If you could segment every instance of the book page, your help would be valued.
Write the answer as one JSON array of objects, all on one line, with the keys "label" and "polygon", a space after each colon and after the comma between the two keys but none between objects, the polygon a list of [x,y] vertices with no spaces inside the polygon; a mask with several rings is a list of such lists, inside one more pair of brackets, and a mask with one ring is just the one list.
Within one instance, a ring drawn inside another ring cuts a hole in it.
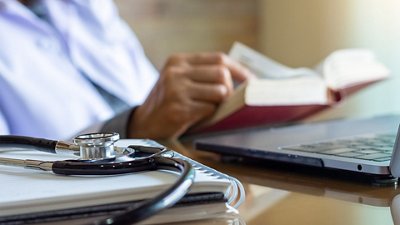
[{"label": "book page", "polygon": [[276,79],[291,78],[301,76],[313,76],[317,75],[316,72],[308,68],[291,68],[281,64],[267,57],[240,43],[236,42],[233,46],[229,54],[231,58],[239,62],[245,66],[251,71],[259,78],[264,79],[264,78],[271,79]]},{"label": "book page", "polygon": [[295,105],[328,104],[328,95],[326,86],[324,80],[318,76],[304,76],[290,79],[268,80],[270,79],[255,79],[250,81],[247,87],[245,97],[245,101],[247,105],[256,106],[274,106]]},{"label": "book page", "polygon": [[389,70],[384,65],[377,61],[375,55],[371,51],[364,49],[345,49],[336,51],[329,55],[316,69],[322,74],[330,88],[337,90],[362,83],[383,79],[389,77]]},{"label": "book page", "polygon": [[245,101],[246,105],[259,106],[298,105],[311,104],[326,104],[328,101],[327,88],[321,75],[308,68],[291,68],[281,64],[263,55],[240,43],[235,43],[230,53],[230,57],[240,62],[253,72],[259,79],[252,80],[248,83],[245,94]]}]

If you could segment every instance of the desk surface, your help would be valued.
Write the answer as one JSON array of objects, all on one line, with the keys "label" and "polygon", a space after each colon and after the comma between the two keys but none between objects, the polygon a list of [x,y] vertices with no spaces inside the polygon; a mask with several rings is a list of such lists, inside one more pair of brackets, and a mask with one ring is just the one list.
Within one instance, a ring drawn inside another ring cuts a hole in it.
[{"label": "desk surface", "polygon": [[[246,200],[239,209],[241,219],[248,225],[256,224],[303,225],[323,224],[332,225],[340,224],[367,225],[400,225],[398,214],[400,214],[400,194],[397,200],[397,209],[393,200],[400,192],[395,184],[387,186],[375,186],[364,182],[327,177],[323,175],[313,175],[302,172],[298,172],[295,168],[285,169],[264,167],[249,165],[226,163],[222,163],[217,155],[193,150],[190,142],[185,143],[175,142],[167,142],[163,144],[206,165],[236,177],[244,184],[246,192]],[[227,224],[216,220],[210,224]],[[211,221],[205,221],[194,224],[209,224]]]}]

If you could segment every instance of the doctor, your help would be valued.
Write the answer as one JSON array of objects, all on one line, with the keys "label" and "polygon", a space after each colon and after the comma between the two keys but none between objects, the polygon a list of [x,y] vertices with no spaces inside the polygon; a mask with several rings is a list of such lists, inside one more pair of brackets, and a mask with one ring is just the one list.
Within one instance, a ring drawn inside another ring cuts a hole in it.
[{"label": "doctor", "polygon": [[159,74],[146,57],[140,44],[131,30],[121,19],[114,4],[109,0],[66,0],[62,1],[46,0],[25,1],[11,0],[0,0],[0,134],[24,135],[60,139],[67,139],[81,132],[114,131],[120,132],[123,137],[140,138],[177,138],[194,124],[214,113],[217,106],[232,93],[232,80],[243,81],[252,76],[247,70],[221,53],[178,54],[170,57]]}]

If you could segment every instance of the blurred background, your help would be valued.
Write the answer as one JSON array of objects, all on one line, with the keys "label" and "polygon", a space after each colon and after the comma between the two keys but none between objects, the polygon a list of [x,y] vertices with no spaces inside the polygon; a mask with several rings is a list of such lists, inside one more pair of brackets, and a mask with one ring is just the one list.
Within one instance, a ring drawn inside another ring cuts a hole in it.
[{"label": "blurred background", "polygon": [[333,1],[323,0],[172,0],[116,0],[121,14],[135,31],[143,45],[147,54],[156,67],[160,69],[168,55],[177,52],[219,51],[228,52],[234,41],[239,41],[286,65],[293,67],[306,66],[311,67],[317,64],[332,51],[343,48],[368,48],[375,52],[379,60],[385,64],[392,72],[392,77],[388,80],[374,85],[358,93],[331,109],[314,116],[311,120],[316,120],[335,117],[365,117],[388,113],[400,113],[400,0],[337,0]]}]

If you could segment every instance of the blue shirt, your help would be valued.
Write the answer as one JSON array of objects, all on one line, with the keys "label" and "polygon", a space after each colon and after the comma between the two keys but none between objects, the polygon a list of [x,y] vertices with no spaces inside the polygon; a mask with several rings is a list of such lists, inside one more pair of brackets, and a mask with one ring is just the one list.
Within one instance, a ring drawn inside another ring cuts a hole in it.
[{"label": "blue shirt", "polygon": [[132,107],[141,104],[147,96],[158,77],[158,73],[146,57],[140,44],[134,34],[120,18],[113,2],[108,0],[46,0],[40,1],[47,13],[46,21],[38,17],[30,10],[15,0],[0,0],[0,134],[7,134],[26,135],[62,139],[68,138],[94,124],[108,120],[115,116],[115,112],[99,92],[97,86]]}]

